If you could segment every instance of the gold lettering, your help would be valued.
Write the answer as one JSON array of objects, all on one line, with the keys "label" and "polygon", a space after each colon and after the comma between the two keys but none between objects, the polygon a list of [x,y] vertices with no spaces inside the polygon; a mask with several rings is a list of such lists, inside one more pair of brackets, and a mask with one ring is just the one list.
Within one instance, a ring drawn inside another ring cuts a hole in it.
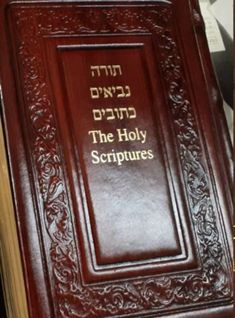
[{"label": "gold lettering", "polygon": [[144,161],[145,160],[148,158],[148,154],[146,150],[145,150],[141,152],[141,157]]},{"label": "gold lettering", "polygon": [[154,158],[153,151],[152,150],[148,150],[148,159],[150,159],[150,160]]},{"label": "gold lettering", "polygon": [[[147,138],[147,130],[136,127],[131,129],[125,128],[117,128],[114,133],[111,132],[105,133],[101,130],[91,130],[87,132],[91,139],[92,144],[98,144],[113,143],[114,141],[121,142],[138,142],[145,145]],[[100,152],[96,150],[91,151],[91,155],[92,163],[96,165],[101,164],[113,163],[119,166],[128,161],[151,160],[155,157],[152,149],[137,150],[129,151],[117,151],[113,149],[109,152]],[[93,120],[96,122],[107,121],[133,119],[137,118],[137,113],[135,107],[131,106],[117,107],[101,107],[92,109]],[[90,87],[90,95],[91,99],[100,100],[98,99],[128,98],[132,96],[130,85],[125,85],[109,86],[99,86]],[[121,65],[115,64],[110,65],[91,65],[90,68],[91,75],[93,78],[108,77],[114,77],[123,75]]]},{"label": "gold lettering", "polygon": [[101,163],[100,162],[99,158],[98,154],[99,154],[97,150],[96,152],[95,150],[91,152],[92,159],[92,163],[95,164]]},{"label": "gold lettering", "polygon": [[153,152],[151,149],[145,150],[129,151],[117,152],[116,153],[114,149],[109,153],[100,153],[94,149],[91,153],[92,161],[93,164],[97,164],[102,163],[100,164],[109,163],[114,163],[120,166],[124,163],[123,162],[133,161],[148,160],[152,160],[154,157]]},{"label": "gold lettering", "polygon": [[122,74],[122,72],[121,65],[91,65],[90,68],[92,77],[96,77],[97,76],[99,77],[103,75],[107,77],[109,76],[114,77],[118,76],[117,75],[121,76]]},{"label": "gold lettering", "polygon": [[107,121],[116,120],[131,119],[135,119],[137,115],[136,116],[136,111],[134,107],[120,107],[118,108],[105,108],[97,109],[97,108],[92,110],[93,115],[93,119],[96,121],[107,120]]},{"label": "gold lettering", "polygon": [[90,92],[92,100],[93,99],[98,99],[100,97],[98,88],[96,87],[90,87]]},{"label": "gold lettering", "polygon": [[114,140],[114,134],[112,133],[111,132],[106,134],[107,133],[102,133],[101,130],[92,130],[88,132],[89,136],[90,134],[92,138],[92,143],[112,143]]},{"label": "gold lettering", "polygon": [[90,87],[90,94],[92,99],[96,99],[103,98],[107,99],[108,98],[127,98],[131,96],[131,91],[129,86],[127,85],[125,86],[116,86]]},{"label": "gold lettering", "polygon": [[136,127],[133,131],[132,129],[131,131],[126,128],[119,129],[115,130],[117,131],[118,138],[118,142],[119,142],[138,141],[142,143],[143,145],[146,141],[147,137],[147,130],[142,130]]}]

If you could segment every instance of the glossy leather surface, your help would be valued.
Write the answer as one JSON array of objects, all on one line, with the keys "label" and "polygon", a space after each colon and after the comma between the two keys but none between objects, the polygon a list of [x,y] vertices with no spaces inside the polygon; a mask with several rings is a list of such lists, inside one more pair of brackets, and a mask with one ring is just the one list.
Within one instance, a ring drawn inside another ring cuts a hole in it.
[{"label": "glossy leather surface", "polygon": [[1,74],[6,137],[8,142],[9,158],[25,275],[30,317],[176,317],[230,317],[232,299],[231,178],[228,166],[231,159],[230,145],[220,108],[220,97],[215,81],[204,36],[203,25],[196,1],[172,1],[136,2],[91,2],[10,2],[7,11],[1,4],[1,14],[4,36],[1,41]]}]

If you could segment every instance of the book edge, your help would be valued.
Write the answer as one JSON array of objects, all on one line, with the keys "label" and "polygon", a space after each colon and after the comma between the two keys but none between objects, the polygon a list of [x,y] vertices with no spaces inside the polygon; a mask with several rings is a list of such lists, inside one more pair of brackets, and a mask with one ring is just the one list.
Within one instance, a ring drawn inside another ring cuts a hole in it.
[{"label": "book edge", "polygon": [[26,295],[23,273],[23,269],[18,238],[12,197],[8,169],[2,125],[0,120],[0,178],[1,182],[0,193],[1,214],[0,219],[0,258],[1,262],[0,266],[3,285],[4,298],[6,307],[7,317],[12,318],[27,318],[29,317],[28,313]]}]

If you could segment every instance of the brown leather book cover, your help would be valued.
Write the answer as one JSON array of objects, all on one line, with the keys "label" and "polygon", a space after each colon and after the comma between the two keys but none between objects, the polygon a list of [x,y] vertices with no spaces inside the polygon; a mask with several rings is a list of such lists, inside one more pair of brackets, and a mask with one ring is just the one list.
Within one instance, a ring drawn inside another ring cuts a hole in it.
[{"label": "brown leather book cover", "polygon": [[28,313],[29,318],[162,317],[199,318],[229,318],[232,314],[232,231],[231,148],[222,110],[222,102],[209,57],[202,19],[197,1],[192,0],[126,1],[19,1],[1,0],[1,14],[0,65],[4,130],[15,216],[17,226]]}]

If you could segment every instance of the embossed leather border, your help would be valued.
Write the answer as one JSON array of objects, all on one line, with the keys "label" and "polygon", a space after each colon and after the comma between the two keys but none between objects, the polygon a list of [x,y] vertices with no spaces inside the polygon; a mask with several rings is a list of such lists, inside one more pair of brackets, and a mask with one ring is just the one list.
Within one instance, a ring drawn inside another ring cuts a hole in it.
[{"label": "embossed leather border", "polygon": [[[110,6],[97,6],[93,7],[64,5],[63,10],[51,4],[50,7],[41,5],[36,7],[16,4],[11,6],[10,19],[14,26],[16,50],[24,97],[25,110],[29,115],[32,130],[31,149],[35,167],[35,183],[39,186],[40,194],[39,200],[43,206],[42,212],[50,241],[50,262],[52,266],[49,271],[53,295],[55,291],[55,309],[56,317],[102,317],[172,311],[187,307],[207,305],[230,299],[231,293],[229,266],[224,250],[223,242],[218,230],[218,214],[214,205],[198,128],[188,91],[184,69],[174,30],[172,5],[161,4],[149,6],[149,11],[140,5],[133,6],[123,5],[118,8]],[[42,57],[40,53],[44,36],[102,33],[137,33],[139,32],[151,32],[158,40],[158,48],[161,58],[160,65],[164,83],[167,103],[173,119],[173,125],[178,145],[185,186],[201,259],[202,268],[200,272],[170,275],[139,279],[122,283],[111,283],[100,286],[83,286],[80,278],[77,249],[74,243],[71,212],[64,178],[62,158],[58,140],[56,120]]]}]

